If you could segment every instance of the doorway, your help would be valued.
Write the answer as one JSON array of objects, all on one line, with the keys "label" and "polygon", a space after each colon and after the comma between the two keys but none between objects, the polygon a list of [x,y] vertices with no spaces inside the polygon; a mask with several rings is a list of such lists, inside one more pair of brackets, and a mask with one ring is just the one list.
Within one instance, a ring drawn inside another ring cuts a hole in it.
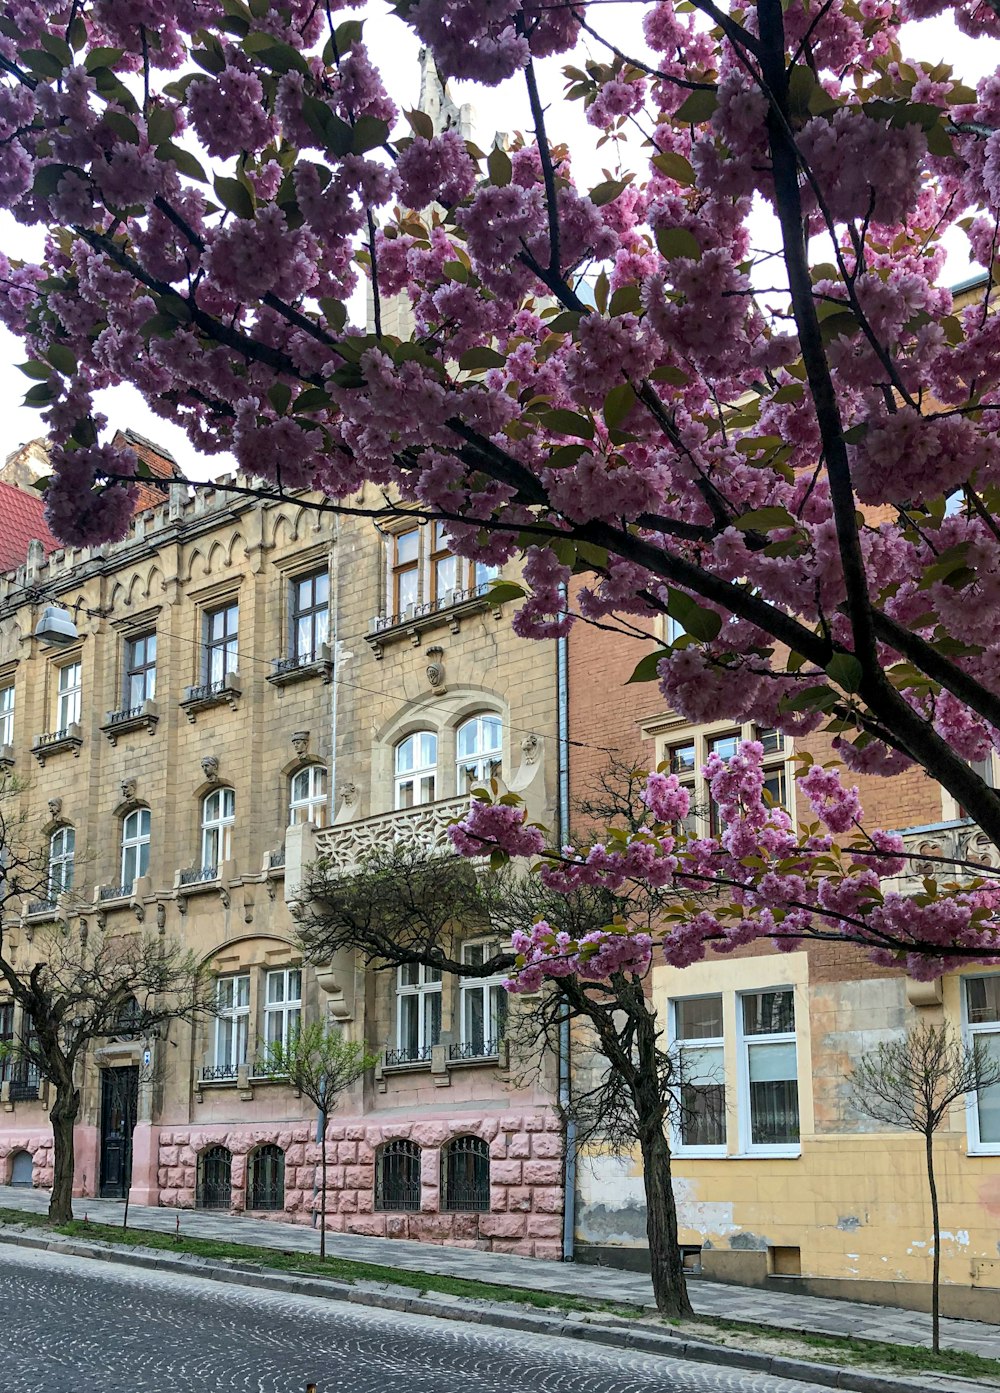
[{"label": "doorway", "polygon": [[125,1199],[131,1182],[133,1130],[136,1124],[138,1096],[138,1065],[104,1069],[101,1074],[101,1114],[100,1197]]}]

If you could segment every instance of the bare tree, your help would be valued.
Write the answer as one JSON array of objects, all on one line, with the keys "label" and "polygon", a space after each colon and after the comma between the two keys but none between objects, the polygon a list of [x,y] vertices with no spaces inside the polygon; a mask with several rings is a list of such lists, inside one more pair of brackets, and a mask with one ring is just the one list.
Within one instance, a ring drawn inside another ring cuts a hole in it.
[{"label": "bare tree", "polygon": [[934,1139],[955,1103],[965,1096],[1000,1084],[1000,1059],[989,1054],[980,1040],[968,1045],[947,1025],[923,1024],[909,1030],[903,1038],[887,1041],[857,1060],[850,1080],[857,1109],[887,1125],[915,1132],[923,1137],[933,1230],[932,1305],[932,1348],[939,1351],[940,1229],[939,1202],[934,1163]]},{"label": "bare tree", "polygon": [[264,1058],[264,1066],[268,1074],[287,1077],[290,1083],[316,1106],[319,1114],[321,1179],[320,1194],[320,1258],[326,1258],[327,1179],[327,1122],[341,1095],[377,1063],[377,1055],[368,1053],[363,1043],[348,1041],[340,1028],[317,1019],[293,1032],[288,1042],[274,1041],[268,1044]]}]

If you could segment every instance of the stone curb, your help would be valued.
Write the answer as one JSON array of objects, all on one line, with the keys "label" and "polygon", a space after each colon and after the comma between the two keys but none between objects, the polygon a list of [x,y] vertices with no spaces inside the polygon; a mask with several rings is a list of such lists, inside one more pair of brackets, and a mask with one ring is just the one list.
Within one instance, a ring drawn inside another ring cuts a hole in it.
[{"label": "stone curb", "polygon": [[871,1374],[845,1367],[735,1349],[664,1332],[634,1329],[506,1308],[497,1304],[471,1305],[465,1299],[402,1295],[327,1278],[286,1275],[257,1264],[237,1266],[188,1254],[167,1255],[60,1237],[48,1238],[26,1232],[0,1232],[0,1243],[145,1269],[198,1277],[227,1284],[339,1301],[374,1308],[480,1325],[503,1330],[555,1336],[637,1352],[731,1367],[858,1393],[972,1393],[996,1386],[979,1381],[929,1374],[920,1381],[888,1374]]}]

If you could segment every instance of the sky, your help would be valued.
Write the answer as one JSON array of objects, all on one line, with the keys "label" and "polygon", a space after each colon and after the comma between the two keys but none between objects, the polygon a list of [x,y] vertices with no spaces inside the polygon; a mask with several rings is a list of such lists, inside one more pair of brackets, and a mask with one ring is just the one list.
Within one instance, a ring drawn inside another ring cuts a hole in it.
[{"label": "sky", "polygon": [[[561,56],[540,65],[540,88],[546,105],[549,140],[568,143],[573,152],[574,173],[582,185],[599,183],[603,167],[614,167],[618,159],[613,145],[594,151],[597,132],[584,122],[582,104],[562,101],[564,63],[590,56],[606,61],[608,52],[587,36],[574,60]],[[382,71],[390,94],[400,108],[415,107],[419,90],[418,46],[410,31],[391,12],[383,0],[359,6],[353,13],[366,20],[365,37]],[[133,387],[123,386],[98,394],[98,406],[108,416],[111,429],[130,427],[171,450],[187,476],[196,480],[220,475],[228,467],[225,455],[199,459],[182,430],[156,416]],[[907,51],[915,56],[952,63],[962,81],[973,84],[1000,62],[1000,48],[987,41],[973,41],[959,34],[947,15],[909,26]],[[22,405],[23,394],[32,385],[14,366],[26,357],[22,345],[0,325],[0,419],[6,424],[0,438],[0,460],[25,442],[45,433],[40,413]],[[471,102],[475,109],[476,140],[487,149],[495,132],[531,131],[531,121],[522,79],[515,78],[492,90],[457,82],[452,89],[457,103]],[[624,52],[641,57],[647,53],[640,24],[647,5],[614,0],[596,6],[592,1],[589,18],[594,28],[608,35]],[[38,230],[21,228],[8,214],[0,214],[0,245],[8,256],[30,259],[40,254],[41,236]],[[967,253],[961,238],[956,238],[944,279],[956,284],[970,274]],[[357,321],[364,313],[363,292],[352,305],[352,319]],[[766,219],[760,229],[766,234]]]}]

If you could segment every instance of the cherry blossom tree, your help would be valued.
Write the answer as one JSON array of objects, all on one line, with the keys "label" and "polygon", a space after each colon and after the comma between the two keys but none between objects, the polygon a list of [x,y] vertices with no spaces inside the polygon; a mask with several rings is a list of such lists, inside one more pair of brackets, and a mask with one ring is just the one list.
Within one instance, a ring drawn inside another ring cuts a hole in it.
[{"label": "cherry blossom tree", "polygon": [[[770,0],[647,4],[637,52],[625,53],[586,0],[400,0],[395,9],[447,78],[524,84],[533,129],[489,154],[391,101],[359,20],[309,0],[70,0],[9,0],[0,22],[0,203],[23,223],[48,229],[41,264],[0,263],[0,318],[25,341],[30,392],[54,440],[49,523],[70,544],[117,538],[126,530],[139,466],[129,449],[111,444],[93,393],[129,381],[203,453],[232,450],[255,490],[316,490],[335,508],[443,519],[454,551],[491,564],[522,558],[523,587],[497,586],[497,601],[521,600],[512,624],[526,638],[565,635],[578,620],[640,625],[666,613],[680,632],[641,666],[681,715],[758,722],[797,736],[828,729],[849,769],[885,775],[922,766],[1000,846],[1000,795],[973,768],[1000,739],[998,453],[1000,318],[991,312],[1000,214],[1000,70],[972,89],[944,63],[919,56],[919,19],[946,11],[984,45],[1000,37],[997,0]],[[658,774],[649,782],[663,832],[551,855],[550,878],[597,871],[717,887],[728,903],[706,920],[689,912],[666,935],[673,961],[762,935],[788,947],[807,932],[848,937],[925,974],[997,948],[996,887],[980,878],[906,897],[883,886],[905,863],[898,839],[860,830],[856,795],[830,770],[803,769],[801,785],[822,820],[800,835],[764,803],[751,749],[734,769],[710,771],[728,820],[723,837],[691,844],[674,832],[682,792]],[[611,166],[593,187],[578,183],[546,85],[560,68]],[[536,855],[545,844],[512,805],[482,802],[468,845]],[[964,238],[983,279],[961,300],[941,285],[946,236]],[[626,924],[587,951],[594,973],[652,951]],[[415,331],[402,341],[383,328],[386,297],[409,296]],[[346,304],[361,274],[370,278],[371,327],[349,324]],[[572,576],[581,577],[575,613],[565,599]]]}]

